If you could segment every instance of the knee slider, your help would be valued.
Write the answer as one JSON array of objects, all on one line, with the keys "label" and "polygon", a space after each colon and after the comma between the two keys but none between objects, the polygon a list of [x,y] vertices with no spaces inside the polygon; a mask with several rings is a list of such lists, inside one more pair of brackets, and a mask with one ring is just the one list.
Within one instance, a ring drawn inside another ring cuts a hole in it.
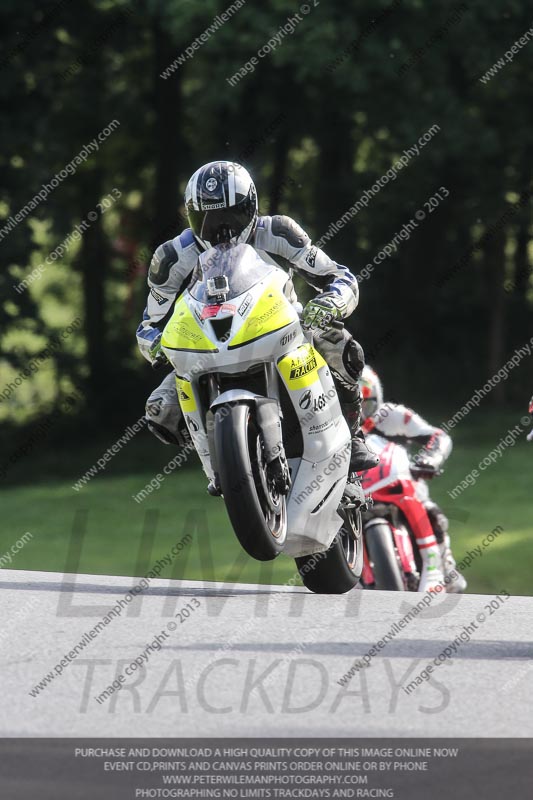
[{"label": "knee slider", "polygon": [[163,397],[159,397],[153,400],[151,398],[147,401],[145,409],[146,415],[147,420],[151,420],[161,414],[161,409],[163,402]]},{"label": "knee slider", "polygon": [[359,380],[362,371],[365,365],[365,360],[363,348],[361,346],[352,336],[346,343],[343,354],[343,362],[348,374],[356,380]]},{"label": "knee slider", "polygon": [[161,441],[166,444],[173,444],[178,446],[181,444],[175,434],[166,428],[150,419],[149,417],[146,417],[148,430]]}]

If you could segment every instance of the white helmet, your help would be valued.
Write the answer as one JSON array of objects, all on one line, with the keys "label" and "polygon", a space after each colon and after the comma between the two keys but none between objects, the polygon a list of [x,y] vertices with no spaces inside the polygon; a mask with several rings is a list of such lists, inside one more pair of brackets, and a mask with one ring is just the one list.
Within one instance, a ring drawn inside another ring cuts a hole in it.
[{"label": "white helmet", "polygon": [[370,366],[366,365],[363,369],[359,383],[362,396],[362,418],[364,422],[376,413],[383,403],[383,390],[381,382],[376,372]]},{"label": "white helmet", "polygon": [[208,248],[224,242],[245,243],[250,240],[255,230],[258,211],[257,192],[253,181],[247,170],[237,163],[225,161],[213,161],[199,168],[189,180],[185,193],[185,205],[189,224],[195,236],[204,247]]}]

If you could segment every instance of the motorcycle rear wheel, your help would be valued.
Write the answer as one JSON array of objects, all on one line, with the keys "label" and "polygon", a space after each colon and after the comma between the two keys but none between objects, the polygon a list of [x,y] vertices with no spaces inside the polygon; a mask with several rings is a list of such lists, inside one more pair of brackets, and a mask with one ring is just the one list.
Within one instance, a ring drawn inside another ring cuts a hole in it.
[{"label": "motorcycle rear wheel", "polygon": [[298,570],[303,583],[310,591],[320,594],[343,594],[356,587],[362,574],[363,562],[362,529],[361,511],[357,508],[343,511],[344,519],[342,527],[327,551],[295,559]]}]

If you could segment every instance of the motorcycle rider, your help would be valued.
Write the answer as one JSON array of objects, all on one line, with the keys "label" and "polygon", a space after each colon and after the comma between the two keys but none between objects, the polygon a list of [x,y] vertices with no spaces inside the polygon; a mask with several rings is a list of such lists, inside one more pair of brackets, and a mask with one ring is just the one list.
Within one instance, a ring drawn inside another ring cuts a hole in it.
[{"label": "motorcycle rider", "polygon": [[[286,216],[259,216],[257,194],[253,180],[245,168],[235,162],[213,161],[199,168],[191,177],[185,190],[185,207],[190,227],[174,238],[157,247],[150,265],[148,277],[149,295],[142,321],[137,330],[137,340],[142,355],[153,364],[160,356],[162,332],[172,314],[175,301],[188,284],[200,253],[216,245],[230,242],[250,244],[265,261],[289,270],[285,293],[292,304],[298,304],[291,277],[293,273],[300,275],[320,293],[303,308],[302,325],[313,332],[314,345],[329,365],[338,393],[341,406],[352,436],[351,471],[358,471],[376,466],[379,459],[367,449],[361,429],[361,396],[358,381],[364,365],[364,355],[361,347],[342,325],[330,327],[331,321],[342,322],[357,308],[359,291],[357,281],[348,268],[338,264],[312,243],[309,237],[295,221]],[[150,431],[166,444],[183,444],[184,423],[178,401],[174,373],[170,373],[149,397],[146,406],[146,417]],[[213,495],[219,492],[211,483],[208,489]]]},{"label": "motorcycle rider", "polygon": [[[441,508],[430,498],[427,480],[438,474],[440,468],[452,451],[452,439],[443,430],[431,425],[411,409],[396,403],[384,402],[382,385],[377,373],[367,364],[363,370],[360,383],[363,400],[362,412],[363,428],[366,433],[374,433],[396,443],[404,445],[415,443],[421,446],[413,460],[413,475],[416,485],[416,495],[428,514],[438,547],[438,557],[428,564],[428,578],[434,583],[439,581],[439,574],[443,574],[446,591],[450,593],[459,593],[465,591],[467,583],[463,575],[457,571],[456,563],[451,551],[448,520]],[[425,550],[420,551],[424,561],[432,561],[431,545]]]}]

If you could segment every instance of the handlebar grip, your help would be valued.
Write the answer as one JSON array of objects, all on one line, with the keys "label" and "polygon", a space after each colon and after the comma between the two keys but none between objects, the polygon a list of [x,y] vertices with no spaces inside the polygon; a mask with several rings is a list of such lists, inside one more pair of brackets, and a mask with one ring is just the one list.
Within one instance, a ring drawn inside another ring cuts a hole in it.
[{"label": "handlebar grip", "polygon": [[311,330],[319,332],[321,331],[325,331],[332,328],[339,330],[342,330],[344,327],[344,323],[335,319],[331,319],[325,323],[323,327],[317,327],[310,325],[305,325],[301,320],[301,326],[303,330]]},{"label": "handlebar grip", "polygon": [[166,356],[161,356],[158,354],[156,358],[152,361],[151,366],[154,371],[166,366],[170,364]]}]

